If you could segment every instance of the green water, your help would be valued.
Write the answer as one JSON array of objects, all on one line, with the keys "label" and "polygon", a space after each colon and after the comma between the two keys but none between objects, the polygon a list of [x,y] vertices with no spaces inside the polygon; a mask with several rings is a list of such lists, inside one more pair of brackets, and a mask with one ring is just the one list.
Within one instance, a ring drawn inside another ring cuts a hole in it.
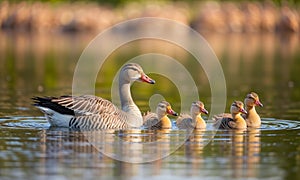
[{"label": "green water", "polygon": [[[148,131],[109,131],[93,132],[92,137],[102,138],[101,142],[109,147],[112,153],[121,153],[118,148],[109,145],[125,140],[121,150],[123,156],[131,157],[138,161],[150,152],[154,152],[154,156],[167,152],[173,152],[168,156],[149,163],[136,164],[119,161],[104,154],[88,137],[87,132],[80,132],[67,129],[51,128],[41,113],[32,104],[30,97],[35,96],[57,96],[72,93],[72,84],[74,68],[82,52],[94,36],[70,35],[47,35],[7,34],[1,33],[0,38],[0,88],[0,151],[0,173],[1,179],[66,179],[70,178],[75,179],[142,179],[181,179],[185,178],[198,179],[300,179],[300,55],[299,36],[295,34],[276,35],[272,34],[204,34],[205,38],[211,45],[222,65],[226,81],[227,97],[226,112],[233,100],[243,100],[245,95],[251,91],[256,91],[265,107],[256,109],[263,118],[261,128],[244,132],[226,131],[219,131],[212,137],[209,129],[206,133],[200,132],[193,132],[189,141],[183,142],[186,132],[175,129],[160,132]],[[159,42],[152,40],[142,40],[127,44],[119,48],[108,57],[97,77],[95,93],[99,96],[110,99],[112,82],[119,68],[128,60],[141,54],[153,52],[167,55],[176,59],[186,67],[195,81],[199,91],[199,96],[209,111],[211,106],[211,94],[209,82],[202,68],[193,57],[182,49],[166,42]],[[180,111],[180,94],[173,83],[168,78],[155,74],[148,74],[157,81],[155,85],[136,83],[132,86],[133,97],[143,113],[149,109],[149,101],[153,94],[160,94],[172,104],[174,110]],[[158,142],[146,150],[143,143],[148,141]]]}]

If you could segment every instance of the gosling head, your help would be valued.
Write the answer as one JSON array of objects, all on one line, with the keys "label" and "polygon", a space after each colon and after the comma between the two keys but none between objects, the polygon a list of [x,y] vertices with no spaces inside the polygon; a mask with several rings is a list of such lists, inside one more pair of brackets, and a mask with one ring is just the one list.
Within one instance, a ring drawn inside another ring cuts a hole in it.
[{"label": "gosling head", "polygon": [[178,113],[174,111],[171,107],[170,103],[169,103],[166,101],[162,101],[158,104],[157,109],[157,114],[165,115],[170,114],[168,115],[178,116]]},{"label": "gosling head", "polygon": [[233,114],[241,114],[239,113],[247,114],[247,112],[244,108],[244,104],[240,101],[234,101],[231,106],[230,112]]},{"label": "gosling head", "polygon": [[204,103],[200,101],[196,101],[192,103],[191,109],[191,113],[198,115],[199,114],[203,113],[207,115],[208,113],[209,112],[205,109],[204,104]]},{"label": "gosling head", "polygon": [[252,92],[248,94],[247,95],[244,101],[244,102],[246,106],[251,107],[258,106],[263,107],[263,104],[260,102],[259,97],[257,94],[258,93]]},{"label": "gosling head", "polygon": [[144,82],[151,84],[154,84],[155,82],[155,81],[146,75],[143,71],[142,67],[139,65],[135,63],[129,63],[125,65],[124,65],[121,70],[120,73],[120,79],[122,79],[126,82],[131,83],[135,81]]}]

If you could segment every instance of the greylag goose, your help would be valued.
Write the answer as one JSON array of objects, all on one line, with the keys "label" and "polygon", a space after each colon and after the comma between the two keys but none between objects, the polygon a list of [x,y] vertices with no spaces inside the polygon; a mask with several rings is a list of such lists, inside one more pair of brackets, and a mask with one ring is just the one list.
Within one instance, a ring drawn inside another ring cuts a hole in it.
[{"label": "greylag goose", "polygon": [[168,129],[172,128],[172,123],[168,117],[167,114],[173,115],[174,116],[178,116],[178,113],[177,113],[172,109],[170,104],[166,101],[160,101],[162,102],[158,103],[156,110],[156,113],[153,113],[149,112],[143,116],[143,121],[144,121],[143,125],[146,127],[144,128],[156,130],[159,129]]},{"label": "greylag goose", "polygon": [[200,101],[197,101],[192,103],[190,111],[191,115],[185,114],[180,114],[176,121],[176,124],[179,129],[205,129],[206,127],[206,123],[201,116],[201,113],[208,114],[208,111],[204,108],[204,104]]},{"label": "greylag goose", "polygon": [[134,63],[130,63],[123,66],[119,75],[119,91],[121,102],[122,110],[120,109],[109,101],[105,99],[91,95],[71,96],[49,97],[36,97],[32,98],[34,101],[34,105],[38,108],[45,114],[46,118],[52,126],[68,127],[72,128],[91,129],[119,129],[139,127],[143,124],[143,118],[139,109],[131,97],[130,86],[134,81],[146,82],[147,83],[154,84],[155,82],[144,73],[140,65]]},{"label": "greylag goose", "polygon": [[215,121],[214,125],[215,127],[219,126],[219,129],[246,129],[247,127],[246,121],[245,120],[241,115],[241,113],[246,114],[247,114],[247,112],[244,108],[244,106],[242,102],[240,101],[234,101],[231,106],[230,110],[231,114],[223,113],[225,114],[215,115],[213,118],[214,122]]},{"label": "greylag goose", "polygon": [[247,114],[244,114],[242,115],[243,117],[246,121],[248,127],[260,127],[261,123],[261,119],[259,115],[258,115],[256,111],[255,106],[258,106],[263,107],[263,104],[260,102],[259,97],[255,92],[248,93],[244,101],[246,108]]}]

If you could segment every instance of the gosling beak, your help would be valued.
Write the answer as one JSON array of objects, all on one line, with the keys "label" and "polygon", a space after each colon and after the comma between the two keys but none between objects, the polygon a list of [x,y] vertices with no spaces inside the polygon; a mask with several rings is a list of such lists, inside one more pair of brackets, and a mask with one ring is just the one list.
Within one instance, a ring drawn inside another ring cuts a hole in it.
[{"label": "gosling beak", "polygon": [[174,116],[178,116],[178,113],[176,112],[169,106],[168,108],[167,106],[167,114],[173,115]]},{"label": "gosling beak", "polygon": [[143,73],[140,78],[141,81],[144,82],[151,84],[155,84],[155,80],[152,79],[145,74]]},{"label": "gosling beak", "polygon": [[241,113],[246,114],[247,114],[247,111],[245,109],[241,108],[240,111]]},{"label": "gosling beak", "polygon": [[205,114],[208,115],[208,111],[204,108],[201,108],[200,111]]},{"label": "gosling beak", "polygon": [[255,104],[261,107],[263,107],[263,105],[259,100],[255,102]]}]

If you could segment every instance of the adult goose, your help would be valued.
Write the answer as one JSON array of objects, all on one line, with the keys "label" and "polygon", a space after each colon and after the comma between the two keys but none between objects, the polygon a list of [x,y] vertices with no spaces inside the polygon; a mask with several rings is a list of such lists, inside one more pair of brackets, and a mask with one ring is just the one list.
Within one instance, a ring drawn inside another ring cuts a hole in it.
[{"label": "adult goose", "polygon": [[132,99],[130,88],[131,83],[135,81],[145,82],[151,84],[156,83],[144,73],[140,65],[133,63],[128,63],[122,67],[119,76],[119,93],[121,101],[121,105],[122,109],[120,109],[109,101],[105,99],[91,95],[71,96],[49,97],[33,97],[34,105],[38,108],[45,114],[46,118],[52,126],[86,129],[123,129],[140,127],[143,123],[143,118],[139,109]]}]

